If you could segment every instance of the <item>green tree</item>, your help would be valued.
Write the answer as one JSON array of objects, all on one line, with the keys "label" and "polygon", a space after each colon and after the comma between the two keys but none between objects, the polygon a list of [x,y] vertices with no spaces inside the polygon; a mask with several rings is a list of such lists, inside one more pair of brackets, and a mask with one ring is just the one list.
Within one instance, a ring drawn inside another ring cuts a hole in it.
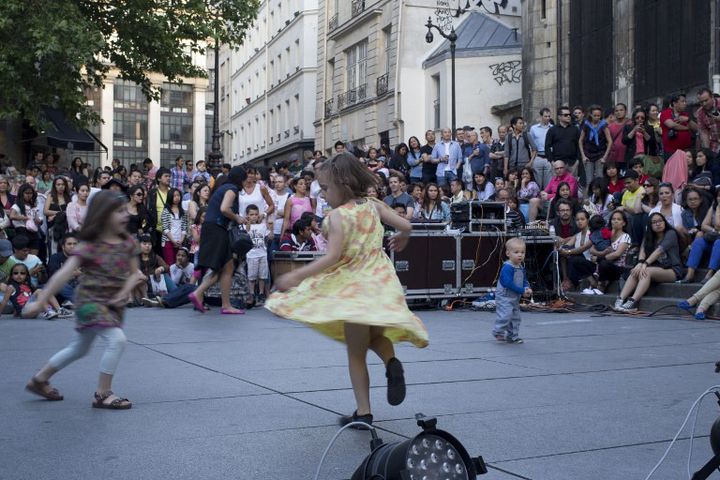
[{"label": "green tree", "polygon": [[192,53],[203,53],[207,41],[217,41],[234,46],[240,45],[257,13],[260,0],[0,0],[0,118],[24,118],[34,125],[42,124],[42,106],[51,106],[62,109],[70,119],[77,119],[78,124],[85,125],[100,120],[85,104],[84,92],[89,88],[101,87],[111,65],[119,69],[122,77],[140,85],[148,98],[158,98],[160,92],[152,87],[147,72],[155,72],[165,75],[172,82],[181,77],[204,76],[207,72],[192,65]]}]

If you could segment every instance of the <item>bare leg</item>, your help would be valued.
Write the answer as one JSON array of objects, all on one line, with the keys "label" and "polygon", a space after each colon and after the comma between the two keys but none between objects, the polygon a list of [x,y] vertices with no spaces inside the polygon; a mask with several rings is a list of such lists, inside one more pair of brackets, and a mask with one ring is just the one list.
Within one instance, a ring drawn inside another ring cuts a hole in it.
[{"label": "bare leg", "polygon": [[[230,290],[232,286],[233,275],[234,271],[234,261],[230,259],[225,265],[221,274],[220,279],[221,294],[222,308],[229,309],[233,308],[230,302]],[[198,300],[202,301],[202,297],[198,296]],[[197,289],[196,291],[196,297],[197,295]]]},{"label": "bare leg", "polygon": [[536,218],[538,214],[539,207],[541,200],[537,198],[534,198],[529,200],[528,220],[531,222],[536,220]]},{"label": "bare leg", "polygon": [[369,348],[381,358],[386,365],[390,359],[395,357],[394,347],[392,343],[388,338],[384,336],[384,327],[370,327],[370,336],[371,340],[369,346]]},{"label": "bare leg", "polygon": [[202,304],[204,296],[206,291],[218,281],[219,277],[218,272],[213,272],[209,275],[206,275],[198,287],[194,292],[195,295]]},{"label": "bare leg", "polygon": [[620,294],[621,299],[625,300],[631,296],[635,290],[638,283],[638,279],[634,272],[627,278],[627,279],[623,288]]},{"label": "bare leg", "polygon": [[47,382],[58,370],[50,365],[51,364],[47,364],[37,373],[33,376],[40,382]]},{"label": "bare leg", "polygon": [[367,353],[370,343],[370,330],[367,326],[349,323],[345,323],[344,327],[347,346],[349,366],[349,373],[357,405],[357,415],[359,416],[371,413],[369,394],[369,375],[366,360]]}]

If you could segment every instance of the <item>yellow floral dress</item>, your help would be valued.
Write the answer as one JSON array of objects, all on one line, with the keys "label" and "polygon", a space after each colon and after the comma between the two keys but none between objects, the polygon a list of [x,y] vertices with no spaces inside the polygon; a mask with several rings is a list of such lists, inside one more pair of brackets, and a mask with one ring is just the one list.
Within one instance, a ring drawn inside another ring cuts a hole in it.
[{"label": "yellow floral dress", "polygon": [[376,209],[371,200],[360,203],[349,203],[338,208],[344,239],[341,258],[336,264],[317,275],[306,279],[298,286],[287,291],[273,293],[264,306],[276,315],[301,322],[338,341],[344,341],[344,322],[385,328],[384,335],[393,342],[407,341],[421,348],[428,345],[428,332],[421,320],[408,309],[402,288],[390,260],[383,250],[383,227]]}]

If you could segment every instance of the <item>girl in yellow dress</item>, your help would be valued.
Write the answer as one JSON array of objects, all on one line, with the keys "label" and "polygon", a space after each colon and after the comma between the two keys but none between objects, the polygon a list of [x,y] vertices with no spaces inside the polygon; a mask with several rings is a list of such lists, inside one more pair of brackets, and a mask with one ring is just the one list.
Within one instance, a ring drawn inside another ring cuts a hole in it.
[{"label": "girl in yellow dress", "polygon": [[277,315],[308,324],[322,333],[347,344],[350,377],[357,405],[356,411],[351,415],[341,417],[340,423],[344,425],[353,421],[372,422],[369,394],[369,377],[366,359],[368,349],[374,351],[383,361],[386,367],[388,403],[398,406],[405,398],[405,384],[402,364],[395,356],[393,342],[408,341],[420,348],[428,345],[428,333],[421,320],[408,309],[402,288],[391,262],[382,247],[384,230],[383,223],[398,230],[389,241],[390,248],[400,252],[407,244],[411,228],[410,223],[381,202],[366,198],[365,191],[377,183],[371,172],[353,154],[343,153],[324,163],[318,173],[318,178],[326,199],[333,209],[326,217],[323,225],[328,241],[326,254],[306,266],[277,278],[275,285],[279,291],[270,296],[265,307]]}]

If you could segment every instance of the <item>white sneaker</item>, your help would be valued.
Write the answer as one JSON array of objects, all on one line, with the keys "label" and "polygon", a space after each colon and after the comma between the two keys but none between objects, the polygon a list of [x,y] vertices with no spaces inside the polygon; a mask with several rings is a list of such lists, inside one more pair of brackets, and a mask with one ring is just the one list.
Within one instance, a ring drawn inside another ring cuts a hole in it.
[{"label": "white sneaker", "polygon": [[589,288],[586,288],[582,290],[581,294],[584,295],[596,295],[595,291],[593,289]]},{"label": "white sneaker", "polygon": [[613,308],[616,310],[621,310],[622,306],[624,302],[623,301],[620,297],[617,297],[614,304]]},{"label": "white sneaker", "polygon": [[148,308],[157,307],[161,306],[161,303],[157,300],[145,297],[141,299],[141,302],[143,306]]},{"label": "white sneaker", "polygon": [[74,305],[72,301],[68,300],[67,300],[61,304],[61,307],[71,310],[74,309]]},{"label": "white sneaker", "polygon": [[55,319],[60,315],[55,311],[51,309],[44,312],[39,315],[39,318],[46,320],[53,320]]},{"label": "white sneaker", "polygon": [[68,318],[73,316],[75,314],[70,310],[66,309],[65,307],[61,307],[58,313],[59,317],[62,318]]},{"label": "white sneaker", "polygon": [[621,306],[621,311],[628,312],[638,312],[637,303],[634,299],[630,298]]},{"label": "white sneaker", "polygon": [[592,289],[595,295],[604,295],[604,292],[597,288],[594,288]]}]

